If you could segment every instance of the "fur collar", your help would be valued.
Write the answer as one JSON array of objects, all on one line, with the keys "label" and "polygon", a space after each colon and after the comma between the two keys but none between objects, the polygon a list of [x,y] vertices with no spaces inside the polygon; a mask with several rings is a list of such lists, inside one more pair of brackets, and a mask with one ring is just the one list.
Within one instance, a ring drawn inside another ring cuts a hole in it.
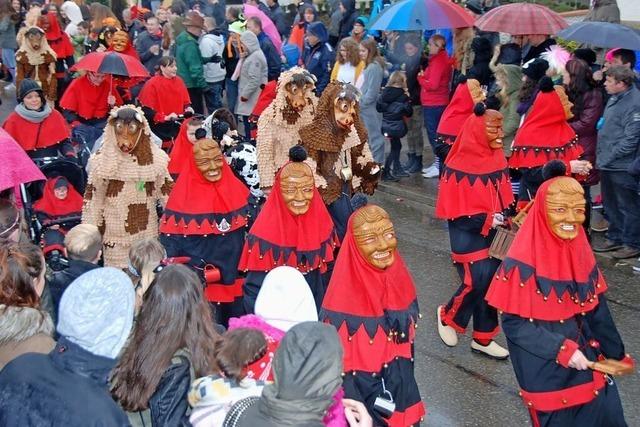
[{"label": "fur collar", "polygon": [[54,328],[52,320],[48,313],[34,308],[24,307],[7,306],[0,303],[0,346],[13,342],[23,341],[35,335],[42,333],[53,337]]}]

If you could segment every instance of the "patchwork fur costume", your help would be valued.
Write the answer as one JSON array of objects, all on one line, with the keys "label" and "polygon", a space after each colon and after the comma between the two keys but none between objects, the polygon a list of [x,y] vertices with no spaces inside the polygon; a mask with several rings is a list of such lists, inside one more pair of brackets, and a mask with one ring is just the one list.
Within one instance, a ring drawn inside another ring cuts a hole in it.
[{"label": "patchwork fur costume", "polygon": [[307,160],[314,172],[315,183],[324,201],[328,205],[336,201],[342,194],[344,181],[341,177],[341,168],[350,167],[352,171],[352,178],[345,182],[350,185],[351,194],[360,190],[367,194],[372,195],[377,185],[380,173],[370,173],[378,164],[374,162],[368,143],[367,131],[360,119],[359,107],[356,103],[356,113],[353,127],[348,131],[338,126],[335,120],[334,101],[343,90],[343,85],[338,82],[331,82],[324,90],[319,100],[313,122],[301,128],[299,132],[302,146],[306,149],[309,156]]},{"label": "patchwork fur costume", "polygon": [[[130,105],[126,105],[112,109],[104,134],[104,143],[97,153],[91,156],[89,178],[84,197],[82,222],[97,225],[103,234],[104,258],[106,266],[127,268],[129,247],[136,241],[143,238],[158,237],[158,217],[156,207],[159,201],[164,208],[174,182],[167,171],[169,156],[149,140],[151,131],[141,109]],[[114,127],[117,114],[121,109],[135,109],[136,119],[142,122],[142,134],[136,147],[129,153],[122,152],[117,145]]]},{"label": "patchwork fur costume", "polygon": [[285,85],[289,84],[296,85],[299,89],[303,87],[308,78],[312,78],[307,71],[299,67],[294,67],[281,74],[278,80],[276,96],[269,106],[263,111],[258,120],[256,141],[258,161],[258,168],[261,188],[269,188],[273,186],[276,173],[283,165],[289,161],[288,154],[290,148],[300,143],[299,131],[302,127],[310,124],[314,118],[317,99],[310,89],[306,95],[307,104],[304,109],[299,112],[292,108],[286,97]]},{"label": "patchwork fur costume", "polygon": [[20,48],[16,53],[16,90],[19,91],[20,83],[27,78],[32,79],[38,83],[42,88],[45,98],[51,102],[55,101],[57,97],[57,80],[55,76],[55,70],[57,57],[55,53],[48,43],[44,34],[44,31],[37,27],[33,27],[42,33],[41,45],[39,50],[34,50],[26,37],[23,37]]}]

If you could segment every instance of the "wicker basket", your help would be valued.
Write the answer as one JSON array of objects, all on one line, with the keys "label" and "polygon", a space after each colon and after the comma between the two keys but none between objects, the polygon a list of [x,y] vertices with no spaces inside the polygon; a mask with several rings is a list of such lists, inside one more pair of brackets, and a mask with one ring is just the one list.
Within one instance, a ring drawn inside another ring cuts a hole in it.
[{"label": "wicker basket", "polygon": [[504,227],[499,227],[496,229],[496,233],[489,249],[489,255],[494,258],[504,260],[509,249],[515,238],[517,232],[524,222],[528,211],[529,211],[533,204],[533,199],[516,215],[512,221],[511,229]]}]

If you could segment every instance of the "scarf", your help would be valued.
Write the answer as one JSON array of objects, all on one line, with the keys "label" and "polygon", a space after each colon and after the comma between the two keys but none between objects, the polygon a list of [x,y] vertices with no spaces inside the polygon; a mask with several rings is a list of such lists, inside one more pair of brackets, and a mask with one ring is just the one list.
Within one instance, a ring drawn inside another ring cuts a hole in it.
[{"label": "scarf", "polygon": [[25,120],[35,123],[40,123],[43,121],[51,114],[52,110],[48,103],[45,103],[44,107],[40,110],[31,110],[27,108],[23,103],[18,103],[15,108],[14,111]]}]

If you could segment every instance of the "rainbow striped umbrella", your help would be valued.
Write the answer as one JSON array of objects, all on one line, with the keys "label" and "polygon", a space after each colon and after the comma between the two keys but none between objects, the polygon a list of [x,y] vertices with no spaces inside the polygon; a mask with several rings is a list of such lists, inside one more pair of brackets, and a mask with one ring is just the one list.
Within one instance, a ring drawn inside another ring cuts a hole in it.
[{"label": "rainbow striped umbrella", "polygon": [[381,15],[369,26],[370,30],[397,30],[401,31],[428,30],[468,27],[474,26],[474,17],[462,7],[447,0],[402,0],[383,11]]}]

